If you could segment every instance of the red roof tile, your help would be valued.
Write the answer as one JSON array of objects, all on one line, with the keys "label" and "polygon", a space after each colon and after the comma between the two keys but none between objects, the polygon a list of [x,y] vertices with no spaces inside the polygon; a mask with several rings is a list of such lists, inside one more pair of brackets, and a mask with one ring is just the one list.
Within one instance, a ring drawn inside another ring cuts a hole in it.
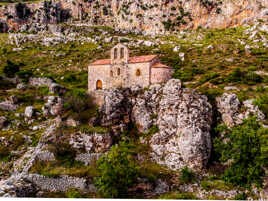
[{"label": "red roof tile", "polygon": [[170,68],[170,67],[161,63],[156,63],[151,67],[156,68]]},{"label": "red roof tile", "polygon": [[140,56],[130,57],[129,59],[129,63],[140,63],[152,61],[155,57],[158,57],[155,55],[148,55],[144,56]]},{"label": "red roof tile", "polygon": [[105,59],[101,60],[98,60],[90,64],[93,65],[101,65],[110,64],[111,63],[110,59]]},{"label": "red roof tile", "polygon": [[[130,57],[129,59],[129,63],[141,63],[153,61],[152,60],[156,57],[158,56],[154,55],[147,55],[145,56],[140,56]],[[101,60],[98,60],[90,64],[91,65],[104,65],[111,64],[111,60],[109,59],[105,59]]]}]

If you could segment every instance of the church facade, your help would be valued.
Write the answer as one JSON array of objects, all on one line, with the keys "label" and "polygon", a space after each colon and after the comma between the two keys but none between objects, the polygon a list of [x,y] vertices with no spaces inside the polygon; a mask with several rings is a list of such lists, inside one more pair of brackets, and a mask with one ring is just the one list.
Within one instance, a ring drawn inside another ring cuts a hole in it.
[{"label": "church facade", "polygon": [[129,50],[125,45],[119,44],[111,49],[111,55],[110,59],[98,60],[92,63],[88,67],[88,92],[92,92],[96,90],[100,90],[105,89],[123,87],[130,87],[134,85],[138,85],[142,87],[146,87],[152,84],[165,82],[170,79],[173,72],[173,69],[161,63],[159,59],[156,55],[149,55],[143,56],[129,57]]}]

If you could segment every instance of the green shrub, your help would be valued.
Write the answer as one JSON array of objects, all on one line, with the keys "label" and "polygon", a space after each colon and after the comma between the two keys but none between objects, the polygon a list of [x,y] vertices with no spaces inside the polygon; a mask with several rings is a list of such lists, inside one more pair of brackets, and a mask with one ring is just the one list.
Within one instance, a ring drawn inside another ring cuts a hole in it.
[{"label": "green shrub", "polygon": [[125,143],[120,143],[119,146],[113,146],[108,154],[101,157],[97,163],[97,167],[99,171],[101,176],[96,178],[95,183],[96,188],[97,187],[98,191],[103,197],[110,198],[125,198],[128,196],[127,191],[128,193],[128,188],[132,186],[136,180],[138,175],[138,171],[137,166],[131,152],[129,151],[127,146],[125,146]]},{"label": "green shrub", "polygon": [[10,78],[14,77],[17,72],[19,72],[20,68],[19,69],[19,65],[14,63],[9,60],[7,60],[7,62],[4,67],[3,69],[3,73],[8,77],[12,77]]},{"label": "green shrub", "polygon": [[206,73],[208,74],[204,74],[201,78],[198,83],[200,85],[206,82],[215,78],[219,77],[219,74],[217,73]]},{"label": "green shrub", "polygon": [[81,198],[82,197],[79,191],[75,189],[69,189],[66,193],[66,197],[69,198]]},{"label": "green shrub", "polygon": [[30,77],[33,75],[33,71],[31,70],[22,70],[18,72],[17,73],[18,77],[21,78],[24,83],[27,83],[28,82]]},{"label": "green shrub", "polygon": [[225,80],[226,82],[241,83],[247,84],[250,85],[254,85],[254,84],[262,82],[262,77],[254,72],[250,71],[252,70],[246,71],[241,71],[240,68],[236,68],[234,71],[229,74]]},{"label": "green shrub", "polygon": [[227,82],[235,82],[233,83],[237,82],[240,82],[242,77],[243,77],[243,75],[240,68],[237,68],[229,74],[226,79]]},{"label": "green shrub", "polygon": [[187,167],[183,168],[180,172],[180,177],[179,179],[181,184],[190,183],[192,183],[195,179],[195,174],[189,169],[187,168],[189,167]]},{"label": "green shrub", "polygon": [[66,94],[65,98],[66,100],[64,104],[64,108],[65,112],[69,111],[74,118],[74,119],[79,121],[83,123],[85,123],[92,117],[97,114],[97,109],[96,105],[93,104],[93,99],[88,95],[82,91],[78,90],[74,90],[76,91],[71,91]]},{"label": "green shrub", "polygon": [[148,135],[152,135],[160,131],[159,130],[159,129],[157,125],[153,125],[150,129],[149,132],[145,133]]},{"label": "green shrub", "polygon": [[266,139],[267,140],[268,133],[268,129],[263,129],[254,117],[244,120],[243,124],[236,127],[231,130],[226,130],[227,134],[221,137],[215,137],[214,142],[215,151],[220,154],[220,159],[223,163],[231,159],[231,164],[225,171],[223,177],[224,181],[240,186],[249,187],[253,182],[258,186],[262,186],[262,176],[264,175],[264,171],[263,166],[267,166],[267,155],[268,151]]},{"label": "green shrub", "polygon": [[244,75],[243,80],[243,81],[245,84],[254,85],[254,84],[262,82],[262,77],[259,75],[253,72],[248,72]]},{"label": "green shrub", "polygon": [[243,192],[244,193],[237,194],[234,199],[237,200],[247,200],[247,195]]},{"label": "green shrub", "polygon": [[180,70],[176,70],[173,74],[172,77],[178,79],[180,79],[182,81],[189,81],[193,80],[194,77],[192,73],[188,72],[186,72],[182,70],[178,69]]},{"label": "green shrub", "polygon": [[254,102],[254,104],[256,104],[265,115],[267,119],[268,116],[268,94],[266,93],[267,94],[263,93],[265,94],[259,96]]},{"label": "green shrub", "polygon": [[195,200],[198,198],[191,192],[179,192],[175,191],[177,192],[169,192],[165,194],[158,197],[160,199],[171,199],[175,200],[176,199],[180,199],[184,200],[186,199]]}]

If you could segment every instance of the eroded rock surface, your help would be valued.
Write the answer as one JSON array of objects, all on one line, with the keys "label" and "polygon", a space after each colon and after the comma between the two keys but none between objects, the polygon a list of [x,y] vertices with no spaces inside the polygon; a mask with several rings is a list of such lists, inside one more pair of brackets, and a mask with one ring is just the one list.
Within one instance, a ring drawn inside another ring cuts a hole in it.
[{"label": "eroded rock surface", "polygon": [[[266,116],[259,110],[258,106],[257,106],[253,104],[253,100],[247,100],[245,101],[241,104],[238,98],[235,94],[225,93],[221,96],[216,98],[217,106],[218,110],[221,114],[222,118],[222,120],[229,128],[242,123],[244,118],[245,119],[247,118],[251,115],[255,115],[259,121],[263,120]],[[241,109],[244,108],[244,110]]]},{"label": "eroded rock surface", "polygon": [[[206,96],[200,95],[189,89],[182,89],[180,80],[171,79],[163,86],[158,84],[150,86],[148,91],[135,86],[131,89],[123,90],[113,89],[107,90],[104,94],[104,103],[101,108],[101,116],[100,121],[104,126],[115,125],[123,125],[121,129],[127,128],[130,118],[136,124],[140,132],[147,132],[155,124],[160,130],[150,138],[148,142],[152,149],[151,158],[159,164],[165,165],[174,170],[182,168],[186,165],[193,169],[201,169],[206,165],[210,156],[211,146],[211,141],[209,132],[212,121],[212,109],[208,101]],[[143,139],[142,141],[146,143]]]}]

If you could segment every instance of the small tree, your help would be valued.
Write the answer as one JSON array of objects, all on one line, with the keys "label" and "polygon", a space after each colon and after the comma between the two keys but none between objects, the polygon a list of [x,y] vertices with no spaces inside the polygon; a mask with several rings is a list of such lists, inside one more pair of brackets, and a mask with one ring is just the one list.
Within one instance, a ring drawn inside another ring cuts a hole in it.
[{"label": "small tree", "polygon": [[128,188],[132,186],[136,180],[138,173],[138,169],[136,164],[131,153],[128,148],[124,143],[120,143],[119,146],[113,146],[108,154],[101,157],[97,164],[98,169],[100,172],[100,177],[96,178],[95,182],[95,186],[96,186],[99,192],[103,197],[112,198],[126,198],[127,196]]},{"label": "small tree", "polygon": [[15,76],[15,73],[19,72],[19,65],[18,65],[14,63],[9,60],[7,60],[7,62],[4,67],[3,72],[7,77],[11,77],[10,78]]},{"label": "small tree", "polygon": [[220,155],[220,159],[222,162],[231,161],[230,166],[224,171],[223,179],[227,182],[233,183],[233,184],[246,187],[250,187],[251,184],[254,183],[258,186],[262,186],[262,176],[264,175],[264,171],[263,167],[268,165],[267,164],[268,146],[267,141],[268,133],[268,129],[263,129],[254,117],[244,120],[243,124],[236,127],[231,130],[227,130],[227,134],[222,137],[215,138],[214,143],[215,149]]},{"label": "small tree", "polygon": [[187,167],[183,168],[180,172],[181,176],[180,174],[180,183],[183,184],[188,183],[192,183],[195,179],[195,174],[189,169],[187,168],[189,167]]}]

